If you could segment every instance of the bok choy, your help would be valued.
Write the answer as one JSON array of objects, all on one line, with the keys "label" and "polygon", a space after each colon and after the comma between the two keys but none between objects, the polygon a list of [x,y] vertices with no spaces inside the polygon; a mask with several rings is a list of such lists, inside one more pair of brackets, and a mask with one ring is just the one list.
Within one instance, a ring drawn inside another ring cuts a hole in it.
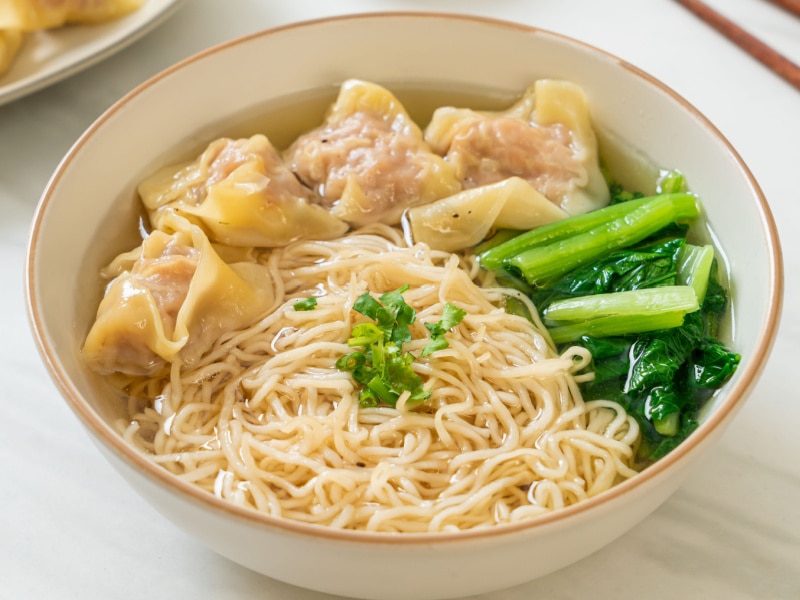
[{"label": "bok choy", "polygon": [[612,203],[608,207],[515,235],[505,231],[497,242],[490,240],[478,249],[482,267],[496,271],[498,280],[521,282],[513,287],[525,291],[539,311],[554,343],[562,350],[570,345],[582,345],[592,352],[594,380],[580,384],[586,399],[605,398],[618,402],[639,422],[642,432],[638,461],[644,465],[661,457],[685,439],[697,425],[695,414],[712,393],[734,373],[740,358],[717,339],[718,327],[727,306],[727,293],[718,280],[718,268],[713,246],[686,242],[690,224],[700,215],[696,196],[687,192],[683,176],[675,170],[661,177],[657,194],[647,197],[612,185]]}]

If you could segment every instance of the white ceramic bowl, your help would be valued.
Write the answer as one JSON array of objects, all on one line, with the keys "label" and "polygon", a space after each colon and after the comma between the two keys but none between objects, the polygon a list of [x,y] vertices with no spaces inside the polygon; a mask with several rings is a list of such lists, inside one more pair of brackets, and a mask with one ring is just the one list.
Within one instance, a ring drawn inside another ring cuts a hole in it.
[{"label": "white ceramic bowl", "polygon": [[[776,229],[762,192],[733,148],[697,110],[653,78],[617,58],[565,37],[528,27],[479,18],[428,14],[367,14],[292,25],[238,39],[196,55],[163,72],[121,99],[91,126],[64,158],[44,193],[33,224],[27,266],[27,290],[31,323],[41,354],[64,397],[108,459],[141,495],[180,527],[226,557],[276,579],[325,592],[367,598],[443,598],[481,593],[525,582],[575,562],[623,534],[658,507],[682,483],[688,467],[718,439],[755,384],[774,340],[782,299],[782,265]],[[732,295],[735,316],[731,344],[743,357],[738,371],[709,407],[698,430],[675,451],[634,478],[597,497],[526,523],[463,533],[398,535],[335,531],[284,521],[235,507],[181,481],[147,460],[122,439],[110,424],[118,415],[93,374],[83,364],[78,353],[99,299],[96,271],[133,240],[132,226],[138,212],[134,186],[154,168],[218,136],[222,125],[253,115],[267,100],[335,84],[352,76],[392,86],[407,83],[483,87],[517,93],[539,77],[557,77],[577,82],[586,90],[596,124],[626,140],[662,165],[681,169],[703,201],[707,216],[734,276]],[[747,273],[748,285],[738,286],[736,274]]]}]

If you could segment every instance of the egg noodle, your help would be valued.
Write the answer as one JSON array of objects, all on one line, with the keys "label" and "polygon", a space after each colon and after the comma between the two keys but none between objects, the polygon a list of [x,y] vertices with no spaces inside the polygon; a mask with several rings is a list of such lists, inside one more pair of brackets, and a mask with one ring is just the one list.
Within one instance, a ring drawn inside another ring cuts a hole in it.
[{"label": "egg noodle", "polygon": [[[586,349],[575,347],[558,356],[528,299],[516,291],[494,287],[471,258],[406,243],[399,228],[373,224],[331,241],[301,241],[259,253],[258,260],[270,269],[277,289],[274,305],[252,326],[224,337],[194,365],[173,361],[167,375],[128,380],[125,387],[131,418],[120,425],[127,439],[176,476],[236,505],[250,507],[276,517],[336,528],[391,532],[435,532],[471,529],[527,519],[589,498],[636,474],[631,466],[640,428],[616,403],[604,401],[583,402],[577,385],[591,358]],[[467,312],[461,323],[447,333],[449,347],[415,360],[413,367],[432,396],[420,406],[408,406],[402,396],[395,407],[359,407],[359,390],[350,373],[335,368],[335,361],[353,350],[346,344],[353,325],[366,319],[351,308],[365,290],[376,295],[409,285],[402,297],[418,312],[406,350],[418,355],[428,333],[423,324],[437,322],[447,301]],[[503,297],[511,295],[526,303],[534,321],[507,313],[502,307]],[[318,302],[312,310],[295,310],[294,302],[314,295]]]}]

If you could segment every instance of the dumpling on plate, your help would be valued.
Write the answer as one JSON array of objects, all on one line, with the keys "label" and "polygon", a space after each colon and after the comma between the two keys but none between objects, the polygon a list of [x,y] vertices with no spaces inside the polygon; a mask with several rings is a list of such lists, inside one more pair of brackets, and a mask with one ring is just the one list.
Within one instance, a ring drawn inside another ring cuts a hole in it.
[{"label": "dumpling on plate", "polygon": [[493,229],[510,229],[527,230],[568,217],[564,211],[539,193],[525,180],[518,177],[511,177],[499,182],[468,189],[426,205],[410,208],[403,217],[404,231],[412,243],[423,242],[433,249],[451,252],[473,246],[483,241]]},{"label": "dumpling on plate", "polygon": [[134,375],[151,375],[163,369],[166,363],[178,360],[188,363],[194,362],[207,351],[221,335],[248,326],[260,315],[271,308],[276,296],[273,281],[267,268],[254,262],[225,263],[199,227],[174,216],[163,223],[170,229],[153,231],[138,248],[117,257],[101,274],[110,281],[99,305],[95,320],[84,342],[82,353],[89,366],[101,373],[124,373]]},{"label": "dumpling on plate", "polygon": [[140,184],[139,193],[153,226],[158,229],[164,217],[174,211],[201,226],[214,242],[235,246],[254,247],[278,247],[299,239],[330,239],[341,236],[348,228],[347,224],[330,214],[328,208],[312,203],[313,194],[296,179],[266,136],[258,134],[246,139],[221,138],[211,143],[195,161],[162,169]]},{"label": "dumpling on plate", "polygon": [[13,62],[22,44],[25,35],[20,29],[8,29],[4,30],[0,30],[0,77],[8,70]]},{"label": "dumpling on plate", "polygon": [[315,190],[336,217],[356,226],[373,223],[398,224],[403,211],[411,206],[424,204],[460,191],[460,185],[453,168],[441,157],[431,152],[418,125],[414,123],[398,99],[382,86],[369,82],[353,79],[342,83],[337,100],[329,109],[322,125],[296,139],[285,153],[286,161],[303,183]]},{"label": "dumpling on plate", "polygon": [[471,188],[493,183],[515,176],[525,179],[537,190],[571,216],[603,207],[609,200],[609,192],[600,169],[597,142],[583,90],[574,83],[557,80],[539,80],[529,87],[520,100],[504,112],[480,112],[462,108],[444,107],[437,109],[425,130],[425,139],[434,151],[444,156],[455,169],[464,188]]},{"label": "dumpling on plate", "polygon": [[121,17],[137,9],[143,4],[144,0],[3,0],[0,4],[0,29],[12,28],[29,31],[59,27],[68,24],[86,23],[87,24],[100,23]]}]

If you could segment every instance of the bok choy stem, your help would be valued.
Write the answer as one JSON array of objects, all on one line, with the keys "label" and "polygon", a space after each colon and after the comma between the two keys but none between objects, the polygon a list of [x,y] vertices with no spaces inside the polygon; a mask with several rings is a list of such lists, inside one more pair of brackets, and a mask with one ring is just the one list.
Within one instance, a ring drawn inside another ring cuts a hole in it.
[{"label": "bok choy stem", "polygon": [[690,244],[685,244],[679,256],[678,272],[677,277],[679,283],[693,287],[699,303],[704,301],[715,256],[713,245],[698,246]]},{"label": "bok choy stem", "polygon": [[652,198],[641,198],[606,207],[597,210],[558,221],[527,231],[479,253],[480,262],[483,267],[490,270],[503,269],[504,261],[524,251],[562,239],[583,232],[611,221],[630,212],[645,203]]},{"label": "bok choy stem", "polygon": [[[544,286],[550,281],[600,258],[612,251],[641,241],[673,222],[691,219],[699,215],[695,197],[687,193],[656,196],[612,206],[604,210],[626,206],[627,211],[611,220],[597,224],[576,234],[562,235],[557,239],[521,252],[503,260],[503,265],[510,270],[520,272],[529,283]],[[493,250],[502,249],[506,244],[502,244]],[[514,243],[518,238],[514,238],[508,244]],[[564,220],[571,221],[579,217]]]},{"label": "bok choy stem", "polygon": [[544,319],[555,344],[574,342],[585,336],[598,337],[619,336],[673,328],[681,325],[686,314],[700,308],[693,288],[686,286],[666,286],[661,287],[572,298],[552,303],[544,312]]}]

